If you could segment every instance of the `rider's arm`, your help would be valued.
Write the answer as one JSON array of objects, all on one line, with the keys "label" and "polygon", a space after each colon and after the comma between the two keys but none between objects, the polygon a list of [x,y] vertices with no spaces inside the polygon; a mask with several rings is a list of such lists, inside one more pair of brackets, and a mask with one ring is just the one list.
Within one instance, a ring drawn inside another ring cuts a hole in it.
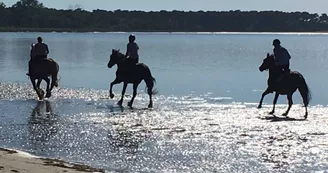
[{"label": "rider's arm", "polygon": [[289,59],[291,59],[291,57],[288,51],[285,49],[286,52]]},{"label": "rider's arm", "polygon": [[46,50],[47,54],[49,54],[49,50],[47,44],[46,46]]},{"label": "rider's arm", "polygon": [[128,45],[127,43],[126,52],[125,56],[127,57],[129,53],[129,43]]},{"label": "rider's arm", "polygon": [[278,61],[278,57],[279,59],[278,55],[279,57],[278,53],[279,55],[278,50],[279,49],[275,48],[273,50],[274,55],[274,59],[277,64]]},{"label": "rider's arm", "polygon": [[30,56],[31,60],[34,56],[34,46],[36,45],[32,44],[31,45]]}]

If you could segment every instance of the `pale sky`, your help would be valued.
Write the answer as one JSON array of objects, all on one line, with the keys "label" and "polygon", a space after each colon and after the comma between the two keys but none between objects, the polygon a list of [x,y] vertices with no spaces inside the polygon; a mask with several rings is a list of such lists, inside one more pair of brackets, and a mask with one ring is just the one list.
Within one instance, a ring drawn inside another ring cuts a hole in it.
[{"label": "pale sky", "polygon": [[[209,11],[207,10],[215,11],[240,10],[244,11],[253,10],[261,11],[266,10],[274,10],[290,12],[291,11],[307,11],[313,13],[328,13],[328,0],[38,0],[41,2],[47,7],[52,8],[63,9],[67,9],[71,5],[79,4],[86,10],[90,11],[94,9],[113,10],[119,9],[126,10],[134,10],[153,11],[166,10],[170,11],[173,10],[196,11],[200,10]],[[19,0],[2,0],[7,6],[11,6]]]}]

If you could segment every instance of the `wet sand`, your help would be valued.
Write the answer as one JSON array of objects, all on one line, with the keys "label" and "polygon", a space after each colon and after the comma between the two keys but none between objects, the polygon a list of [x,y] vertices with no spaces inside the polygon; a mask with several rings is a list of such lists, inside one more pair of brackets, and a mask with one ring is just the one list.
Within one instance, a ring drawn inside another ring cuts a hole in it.
[{"label": "wet sand", "polygon": [[55,159],[43,158],[31,155],[27,153],[19,151],[7,149],[0,148],[0,173],[15,173],[13,172],[20,173],[59,173],[63,172],[68,173],[84,173],[82,172],[88,173],[92,172],[93,173],[104,173],[104,170],[94,168],[84,165],[69,163],[59,160]]}]

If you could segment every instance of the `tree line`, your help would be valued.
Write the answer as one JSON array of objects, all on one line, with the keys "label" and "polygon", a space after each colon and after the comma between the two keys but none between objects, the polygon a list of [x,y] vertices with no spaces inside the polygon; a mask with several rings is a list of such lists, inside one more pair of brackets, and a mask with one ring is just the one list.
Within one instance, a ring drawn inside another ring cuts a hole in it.
[{"label": "tree line", "polygon": [[62,10],[45,7],[43,4],[36,0],[21,0],[9,8],[3,3],[0,2],[0,31],[70,31],[74,32],[93,31],[103,31],[112,32],[116,31],[153,32],[323,32],[328,31],[328,18],[327,14],[322,14],[303,12],[260,11],[242,11],[238,10],[230,11],[175,11],[152,11],[148,12],[140,11],[130,11],[122,10],[108,11],[99,9],[91,11],[86,11],[81,8]]}]

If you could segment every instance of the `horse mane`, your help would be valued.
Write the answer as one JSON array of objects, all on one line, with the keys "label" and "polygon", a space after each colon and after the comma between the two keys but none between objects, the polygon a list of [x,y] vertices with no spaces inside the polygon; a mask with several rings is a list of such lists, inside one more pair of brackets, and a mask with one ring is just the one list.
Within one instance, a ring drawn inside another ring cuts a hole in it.
[{"label": "horse mane", "polygon": [[126,58],[124,54],[120,52],[120,49],[114,49],[113,48],[112,53],[116,53],[117,54],[117,58],[118,57],[122,60],[126,59]]},{"label": "horse mane", "polygon": [[272,58],[274,58],[274,54],[272,52],[271,54],[267,53],[267,57]]}]

